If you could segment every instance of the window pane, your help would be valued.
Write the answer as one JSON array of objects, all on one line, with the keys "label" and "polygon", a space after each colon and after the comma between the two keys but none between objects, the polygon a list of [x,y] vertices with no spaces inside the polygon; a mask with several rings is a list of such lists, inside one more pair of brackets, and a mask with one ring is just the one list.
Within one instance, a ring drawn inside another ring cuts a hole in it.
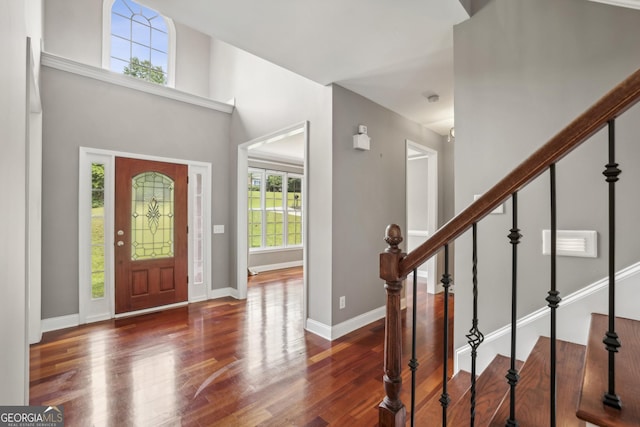
[{"label": "window pane", "polygon": [[[138,58],[142,64],[145,61],[150,61],[150,49],[149,47],[140,45],[136,43],[132,43],[132,58]],[[148,67],[148,64],[144,64],[147,65]]]},{"label": "window pane", "polygon": [[248,225],[249,247],[252,248],[258,248],[262,246],[262,210],[249,210],[248,215]]},{"label": "window pane", "polygon": [[138,23],[144,26],[149,27],[151,26],[147,18],[144,16],[140,14],[135,14],[131,16],[131,20],[136,23]]},{"label": "window pane", "polygon": [[151,30],[148,24],[143,24],[134,20],[132,23],[132,41],[147,46],[151,46]]},{"label": "window pane", "polygon": [[92,163],[91,168],[92,189],[91,206],[91,252],[92,298],[100,298],[104,297],[105,248],[104,205],[104,164],[96,163]]},{"label": "window pane", "polygon": [[164,72],[166,72],[167,68],[167,57],[166,53],[163,53],[155,50],[151,50],[151,62],[154,67],[161,67]]},{"label": "window pane", "polygon": [[194,250],[194,256],[193,254],[194,263],[193,267],[194,273],[194,283],[199,284],[203,283],[204,277],[204,266],[203,259],[204,245],[202,232],[203,228],[204,213],[203,209],[202,198],[203,189],[202,182],[202,174],[195,174],[194,193],[194,204],[193,209],[194,227],[195,231],[193,240]]},{"label": "window pane", "polygon": [[131,22],[129,18],[120,15],[112,12],[111,23],[111,34],[119,36],[127,39],[131,39]]},{"label": "window pane", "polygon": [[153,29],[151,32],[151,45],[153,48],[166,54],[168,51],[168,37],[167,33],[163,32]]},{"label": "window pane", "polygon": [[166,23],[165,19],[161,16],[158,15],[150,20],[151,26],[157,30],[166,33],[168,32]]},{"label": "window pane", "polygon": [[298,245],[302,244],[302,179],[298,177],[289,177],[287,183],[287,210],[288,216],[287,245]]},{"label": "window pane", "polygon": [[[168,80],[167,74],[169,61],[168,57],[169,41],[165,19],[155,11],[140,5],[131,0],[119,0],[114,3],[111,15],[112,19],[111,28],[111,70],[145,80],[160,84],[166,84]],[[130,66],[117,60],[129,62],[134,58],[138,58],[140,64],[134,63]],[[128,66],[128,71],[124,68]],[[152,55],[152,46],[154,51]]]},{"label": "window pane", "polygon": [[104,298],[104,271],[92,273],[92,299]]},{"label": "window pane", "polygon": [[111,35],[111,57],[114,58],[120,59],[127,62],[130,60],[131,54],[131,43],[127,40],[121,38],[117,36]]},{"label": "window pane", "polygon": [[112,11],[120,14],[126,17],[131,16],[132,12],[129,8],[126,3],[121,0],[117,0],[113,3],[112,10]]},{"label": "window pane", "polygon": [[268,174],[266,182],[265,207],[267,210],[271,208],[283,208],[282,191],[282,175]]}]

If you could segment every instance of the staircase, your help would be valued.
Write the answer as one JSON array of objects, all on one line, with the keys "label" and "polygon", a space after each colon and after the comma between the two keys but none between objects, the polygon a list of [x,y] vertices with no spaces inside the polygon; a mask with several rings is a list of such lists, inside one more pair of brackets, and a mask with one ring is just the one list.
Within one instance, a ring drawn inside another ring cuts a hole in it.
[{"label": "staircase", "polygon": [[[409,366],[412,372],[411,425],[428,426],[595,426],[640,426],[640,322],[616,317],[616,195],[615,188],[621,172],[615,156],[616,139],[615,126],[617,117],[640,101],[640,69],[622,82],[535,152],[479,198],[433,234],[426,242],[405,255],[400,248],[403,239],[400,227],[394,224],[387,226],[385,237],[388,247],[380,256],[380,277],[385,281],[386,305],[384,361],[384,398],[379,406],[379,426],[397,427],[406,425],[407,409],[399,396],[402,388],[402,324],[401,299],[404,280],[421,265],[440,251],[444,250],[444,271],[441,281],[444,292],[443,392],[418,411],[414,411],[417,356],[413,350]],[[557,252],[556,163],[604,127],[608,129],[608,157],[604,159],[604,175],[608,190],[608,233],[606,241],[608,269],[608,314],[593,314],[587,347],[558,339],[558,309],[563,301],[556,285]],[[540,337],[524,362],[517,361],[518,245],[522,236],[518,227],[518,193],[531,182],[547,172],[549,179],[550,210],[550,276],[546,299],[549,317],[548,337]],[[477,224],[506,200],[510,200],[511,222],[508,238],[511,248],[511,258],[504,261],[505,268],[511,268],[510,303],[510,351],[508,356],[499,356],[477,377],[477,355],[485,338],[478,328]],[[471,373],[462,372],[448,380],[449,343],[448,304],[452,279],[449,268],[449,247],[461,234],[472,230],[472,284],[457,284],[455,293],[472,292],[472,320],[467,338],[471,349]],[[415,312],[412,339],[415,344]],[[640,167],[637,162],[631,167]]]},{"label": "staircase", "polygon": [[[602,343],[602,336],[607,327],[607,315],[592,314],[589,344],[585,346],[564,341],[557,341],[557,367],[560,379],[557,385],[557,405],[555,425],[568,427],[595,426],[640,426],[640,325],[640,321],[616,318],[617,329],[629,339],[620,349],[620,370],[617,387],[621,395],[628,396],[620,412],[602,404],[602,392],[607,389],[606,369],[607,365],[607,353]],[[551,425],[549,417],[550,341],[548,337],[540,337],[527,359],[521,366],[518,387],[517,421],[521,427],[537,427]],[[477,396],[475,414],[475,426],[504,426],[509,416],[509,387],[504,377],[509,367],[509,358],[498,354],[477,379]],[[453,427],[470,425],[470,377],[468,372],[461,371],[449,381],[452,399],[448,409],[447,425]],[[429,402],[424,411],[416,415],[415,425],[433,425],[433,421],[441,418],[442,410],[438,395]],[[464,388],[464,384],[468,385],[463,393],[458,390]]]}]

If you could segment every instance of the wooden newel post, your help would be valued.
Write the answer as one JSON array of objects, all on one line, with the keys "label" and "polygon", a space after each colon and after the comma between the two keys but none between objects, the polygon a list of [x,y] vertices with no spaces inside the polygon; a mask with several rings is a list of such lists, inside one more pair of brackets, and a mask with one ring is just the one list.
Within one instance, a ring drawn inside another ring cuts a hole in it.
[{"label": "wooden newel post", "polygon": [[405,426],[406,414],[406,409],[400,398],[400,393],[402,385],[401,370],[402,359],[401,302],[402,278],[399,273],[399,263],[403,255],[398,247],[403,240],[400,227],[394,223],[386,227],[385,240],[389,246],[380,256],[380,276],[385,282],[385,289],[387,294],[385,328],[384,359],[384,387],[386,396],[379,406],[379,427],[394,427]]}]

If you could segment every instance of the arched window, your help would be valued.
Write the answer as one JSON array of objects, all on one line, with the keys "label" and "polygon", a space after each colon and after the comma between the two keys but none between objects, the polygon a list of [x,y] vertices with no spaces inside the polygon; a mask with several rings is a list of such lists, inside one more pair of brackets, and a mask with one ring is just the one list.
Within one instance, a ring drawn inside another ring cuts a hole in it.
[{"label": "arched window", "polygon": [[163,85],[174,86],[175,54],[175,29],[172,21],[153,10],[130,0],[105,0],[103,11],[103,68]]}]

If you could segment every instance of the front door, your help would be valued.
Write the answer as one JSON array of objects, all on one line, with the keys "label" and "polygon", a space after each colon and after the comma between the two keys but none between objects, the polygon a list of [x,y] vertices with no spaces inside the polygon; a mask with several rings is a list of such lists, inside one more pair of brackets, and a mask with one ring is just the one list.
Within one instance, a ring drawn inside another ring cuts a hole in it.
[{"label": "front door", "polygon": [[184,165],[117,157],[115,164],[116,171],[115,206],[115,313],[122,313],[186,301],[188,296],[187,280],[187,186],[188,166]]}]

